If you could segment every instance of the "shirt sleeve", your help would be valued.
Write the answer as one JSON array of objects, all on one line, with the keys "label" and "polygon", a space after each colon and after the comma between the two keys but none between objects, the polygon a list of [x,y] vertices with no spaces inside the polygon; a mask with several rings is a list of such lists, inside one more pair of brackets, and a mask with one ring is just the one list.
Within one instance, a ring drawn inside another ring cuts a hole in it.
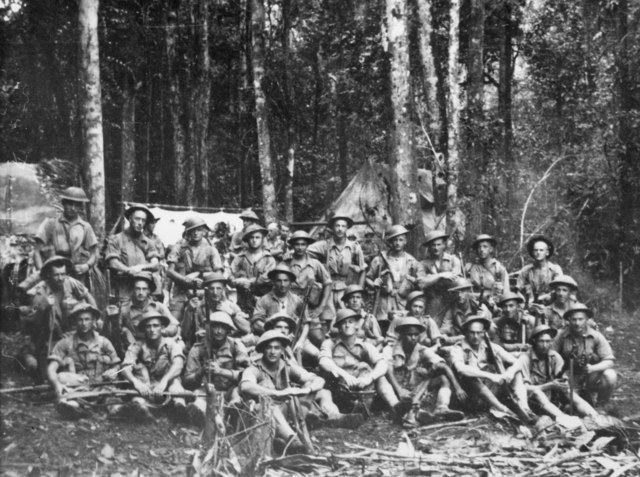
[{"label": "shirt sleeve", "polygon": [[256,366],[251,365],[243,371],[240,380],[240,385],[245,382],[256,384],[258,384],[259,371]]},{"label": "shirt sleeve", "polygon": [[48,358],[49,361],[55,361],[61,363],[69,354],[69,343],[68,339],[62,339],[55,344]]},{"label": "shirt sleeve", "polygon": [[465,364],[464,357],[464,352],[460,346],[452,346],[449,355],[449,361],[452,367],[458,372],[460,367]]},{"label": "shirt sleeve", "polygon": [[379,361],[384,360],[381,354],[374,345],[368,342],[364,342],[363,344],[365,352],[365,358],[368,364],[373,368]]},{"label": "shirt sleeve", "polygon": [[326,262],[327,249],[325,240],[320,240],[309,245],[307,249],[307,253],[308,253],[313,257],[317,259],[322,263]]},{"label": "shirt sleeve", "polygon": [[324,265],[318,261],[316,261],[317,265],[317,270],[316,277],[320,283],[324,286],[329,285],[333,282],[330,275],[328,271]]},{"label": "shirt sleeve", "polygon": [[133,365],[137,364],[139,355],[140,355],[141,349],[140,343],[136,342],[133,343],[127,348],[123,362],[123,366],[128,365]]},{"label": "shirt sleeve", "polygon": [[196,343],[191,349],[188,354],[184,375],[185,386],[186,385],[194,388],[200,385],[200,375],[202,368],[200,361],[201,345]]},{"label": "shirt sleeve", "polygon": [[117,353],[113,345],[109,339],[102,337],[102,349],[101,351],[103,356],[107,356],[110,360],[109,365],[113,366],[120,363],[121,361],[117,354]]},{"label": "shirt sleeve", "polygon": [[213,272],[214,271],[222,271],[223,269],[222,261],[219,253],[217,249],[212,245],[210,247],[210,264]]},{"label": "shirt sleeve", "polygon": [[84,223],[84,229],[85,231],[83,245],[85,249],[89,250],[98,245],[98,241],[94,231],[92,227],[88,223]]},{"label": "shirt sleeve", "polygon": [[595,334],[594,351],[595,355],[599,358],[599,362],[606,360],[615,360],[615,358],[610,345],[606,339],[600,332]]},{"label": "shirt sleeve", "polygon": [[117,259],[122,260],[121,255],[121,245],[118,236],[121,234],[119,234],[108,237],[107,246],[105,256],[105,261],[107,262],[112,259],[116,258]]},{"label": "shirt sleeve", "polygon": [[257,321],[265,321],[267,317],[268,312],[266,307],[265,300],[269,298],[269,295],[265,295],[259,298],[256,303],[252,316],[251,321],[253,323]]},{"label": "shirt sleeve", "polygon": [[148,240],[147,243],[147,249],[145,254],[145,258],[149,261],[154,258],[160,258],[160,254],[155,244],[152,240]]},{"label": "shirt sleeve", "polygon": [[49,244],[48,243],[48,235],[49,225],[51,221],[51,219],[50,218],[46,218],[40,225],[34,237],[40,241],[45,245]]},{"label": "shirt sleeve", "polygon": [[325,358],[332,359],[333,359],[333,349],[335,344],[332,340],[328,338],[323,341],[320,348],[319,359]]}]

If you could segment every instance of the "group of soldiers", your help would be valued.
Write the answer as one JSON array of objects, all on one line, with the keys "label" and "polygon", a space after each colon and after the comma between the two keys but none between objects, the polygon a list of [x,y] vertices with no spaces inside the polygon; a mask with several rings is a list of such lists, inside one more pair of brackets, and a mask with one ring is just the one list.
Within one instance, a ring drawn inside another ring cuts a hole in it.
[{"label": "group of soldiers", "polygon": [[[273,399],[273,423],[279,448],[302,452],[309,447],[300,437],[298,422],[301,417],[308,426],[358,427],[375,408],[387,411],[406,428],[444,420],[461,420],[466,412],[489,410],[498,417],[532,423],[544,413],[570,428],[581,416],[596,415],[609,399],[617,384],[613,353],[591,309],[578,301],[579,285],[553,261],[554,245],[546,236],[533,236],[526,246],[533,261],[512,276],[495,257],[497,238],[482,234],[472,242],[473,262],[448,252],[448,234],[437,229],[428,233],[423,246],[425,257],[419,260],[406,251],[409,230],[394,224],[383,236],[386,249],[367,256],[351,232],[353,218],[335,215],[327,221],[328,237],[316,240],[303,230],[283,233],[275,223],[264,228],[254,211],[242,212],[244,227],[220,247],[204,219],[196,214],[184,222],[183,240],[167,249],[152,231],[157,220],[146,206],[134,203],[123,212],[129,226],[109,237],[102,253],[91,226],[80,217],[87,195],[78,187],[69,187],[62,196],[63,215],[45,221],[36,237],[34,261],[38,272],[20,285],[34,303],[21,319],[30,341],[20,357],[28,370],[49,380],[58,397],[58,408],[65,417],[76,418],[88,414],[84,399],[76,399],[78,389],[98,383],[106,389],[120,378],[136,390],[129,397],[105,399],[110,418],[150,420],[165,407],[176,417],[197,426],[205,422],[206,404],[202,390],[211,383],[231,410],[265,398]],[[98,304],[90,288],[105,271],[109,303]]]}]

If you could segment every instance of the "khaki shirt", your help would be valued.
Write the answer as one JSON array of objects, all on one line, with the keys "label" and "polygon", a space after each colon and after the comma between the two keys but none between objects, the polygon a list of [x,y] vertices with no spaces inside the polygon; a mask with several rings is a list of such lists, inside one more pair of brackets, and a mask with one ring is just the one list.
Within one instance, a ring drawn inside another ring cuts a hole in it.
[{"label": "khaki shirt", "polygon": [[308,286],[313,283],[318,283],[323,286],[330,285],[332,281],[331,277],[325,266],[317,260],[307,255],[304,260],[300,261],[296,260],[292,257],[283,261],[285,262],[296,276],[296,280],[291,287],[291,291],[300,296],[304,295]]},{"label": "khaki shirt", "polygon": [[61,364],[68,358],[72,359],[75,366],[75,373],[86,376],[93,380],[100,377],[106,371],[119,363],[120,360],[111,342],[106,338],[94,331],[89,340],[85,341],[80,339],[76,332],[69,336],[59,341],[54,347],[48,358],[49,361],[55,361]]},{"label": "khaki shirt", "polygon": [[359,266],[363,271],[366,266],[363,253],[359,243],[347,240],[341,247],[335,243],[333,239],[318,241],[310,245],[307,250],[312,256],[316,257],[325,264],[333,282],[340,282],[346,285],[355,283],[355,279],[349,278],[353,275],[350,271],[349,266],[353,264]]},{"label": "khaki shirt", "polygon": [[[271,291],[257,300],[252,318],[252,322],[259,321],[266,321],[273,313],[283,312],[287,314],[299,323],[301,314],[303,310],[303,300],[297,295],[290,291],[283,297],[277,297],[273,291]],[[308,316],[304,316],[303,322],[308,321]]]},{"label": "khaki shirt", "polygon": [[525,383],[535,385],[539,385],[553,381],[561,377],[564,365],[564,360],[556,351],[550,350],[546,359],[540,359],[533,349],[531,349],[525,353],[522,353],[518,358],[521,364]]},{"label": "khaki shirt", "polygon": [[70,258],[73,264],[86,263],[90,256],[93,249],[97,246],[98,242],[94,232],[90,224],[82,219],[78,218],[70,222],[63,216],[56,218],[49,218],[44,220],[36,233],[35,238],[41,241],[45,246],[49,246],[53,248],[53,255],[61,255]]},{"label": "khaki shirt", "polygon": [[407,356],[401,343],[397,342],[394,346],[385,348],[384,353],[390,368],[399,384],[404,388],[411,390],[424,378],[420,378],[416,371],[420,367],[428,369],[438,362],[444,362],[444,359],[428,348],[418,343],[414,347],[411,351],[411,355]]},{"label": "khaki shirt", "polygon": [[547,262],[543,267],[537,267],[532,264],[525,265],[519,272],[517,282],[517,287],[521,290],[531,290],[532,297],[537,297],[550,291],[549,285],[552,280],[563,274],[562,268],[555,263]]},{"label": "khaki shirt", "polygon": [[488,269],[483,263],[479,262],[467,265],[468,277],[472,283],[475,291],[481,293],[486,297],[498,297],[504,293],[504,289],[508,279],[508,273],[505,267],[497,260],[493,258],[490,263]]},{"label": "khaki shirt", "polygon": [[[175,265],[175,271],[182,275],[187,275],[196,272],[203,273],[207,272],[220,271],[223,269],[221,258],[216,248],[209,243],[207,239],[203,239],[196,245],[192,245],[186,240],[180,241],[170,252],[167,258],[167,263]],[[175,285],[179,291],[183,292],[187,291],[182,284],[176,281]]]},{"label": "khaki shirt", "polygon": [[74,323],[69,322],[68,317],[75,306],[81,303],[87,302],[87,298],[90,294],[87,288],[79,281],[71,277],[67,276],[63,282],[60,290],[53,290],[47,282],[43,280],[36,285],[34,300],[34,307],[43,312],[52,309],[56,322],[62,332],[66,332],[70,330],[74,327]]},{"label": "khaki shirt", "polygon": [[138,325],[142,319],[142,315],[146,312],[153,309],[157,310],[162,315],[167,317],[172,325],[179,326],[179,322],[171,313],[167,307],[160,303],[149,299],[144,303],[138,304],[133,301],[122,306],[120,314],[122,326],[130,331],[137,340],[141,340],[144,339],[144,332],[140,332],[138,329]]},{"label": "khaki shirt", "polygon": [[[490,363],[487,348],[487,344],[484,340],[480,342],[478,349],[474,350],[469,344],[466,339],[452,346],[449,359],[452,366],[458,372],[461,365],[466,365],[474,367],[484,371],[494,369],[493,363]],[[494,353],[497,359],[505,363],[505,367],[507,367],[515,362],[515,358],[501,346],[492,343],[491,345]]]},{"label": "khaki shirt", "polygon": [[332,359],[337,366],[351,374],[357,376],[362,372],[363,368],[362,364],[366,364],[372,370],[379,361],[384,359],[380,352],[371,344],[358,338],[350,349],[346,344],[341,341],[334,342],[330,339],[326,339],[322,344],[320,350],[319,359],[326,358]]},{"label": "khaki shirt", "polygon": [[153,349],[148,346],[146,341],[140,340],[130,345],[126,352],[123,362],[123,366],[130,365],[143,364],[147,369],[152,382],[160,381],[164,375],[166,375],[172,365],[176,360],[181,359],[184,364],[184,346],[170,338],[166,338],[162,337],[159,345],[157,349]]},{"label": "khaki shirt", "polygon": [[107,262],[114,258],[119,259],[125,266],[129,267],[141,264],[148,264],[152,258],[160,258],[158,251],[153,241],[143,234],[135,239],[130,233],[130,228],[123,231],[110,237],[107,244],[107,248],[105,258]]},{"label": "khaki shirt", "polygon": [[242,374],[240,385],[245,382],[253,383],[269,389],[281,390],[291,386],[291,384],[297,384],[302,387],[306,384],[316,379],[317,375],[309,372],[294,362],[286,363],[281,360],[276,371],[272,372],[267,369],[260,359],[256,364],[249,366]]},{"label": "khaki shirt", "polygon": [[604,360],[615,360],[615,358],[610,345],[604,336],[599,332],[588,326],[584,336],[577,337],[571,334],[569,328],[567,327],[560,330],[554,341],[554,349],[561,355],[564,360],[568,360],[571,358],[578,358],[586,354],[587,364],[596,364]]},{"label": "khaki shirt", "polygon": [[231,265],[232,274],[235,279],[242,278],[255,279],[255,283],[252,290],[255,295],[260,296],[268,292],[271,288],[271,282],[267,275],[270,271],[274,269],[276,265],[276,261],[268,251],[264,250],[263,255],[254,262],[246,250],[239,253],[234,259]]},{"label": "khaki shirt", "polygon": [[[216,390],[225,391],[236,385],[239,381],[243,370],[250,364],[247,348],[238,339],[227,337],[220,347],[216,348],[212,347],[212,360],[218,363],[223,369],[233,371],[233,377],[229,378],[217,375],[212,375],[212,384],[215,386]],[[209,360],[207,353],[207,348],[204,343],[196,343],[191,349],[187,359],[185,375],[185,385],[195,388],[201,385],[204,377],[206,377],[205,365]]]}]

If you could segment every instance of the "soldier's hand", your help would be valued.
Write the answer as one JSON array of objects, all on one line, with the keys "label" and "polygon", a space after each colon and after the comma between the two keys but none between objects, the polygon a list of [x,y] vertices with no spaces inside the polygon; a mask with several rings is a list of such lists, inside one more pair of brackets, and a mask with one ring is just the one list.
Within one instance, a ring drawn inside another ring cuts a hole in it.
[{"label": "soldier's hand", "polygon": [[195,334],[197,339],[203,339],[206,335],[206,330],[204,329],[198,329]]},{"label": "soldier's hand", "polygon": [[398,392],[398,398],[401,400],[407,400],[411,399],[411,392],[404,388],[401,388]]},{"label": "soldier's hand", "polygon": [[117,370],[115,369],[111,369],[106,371],[101,376],[104,381],[112,381],[116,378],[117,374]]},{"label": "soldier's hand", "polygon": [[199,304],[199,299],[198,297],[194,297],[189,300],[188,304],[191,309],[195,310],[198,308]]},{"label": "soldier's hand", "polygon": [[506,376],[502,374],[491,374],[490,373],[489,380],[495,384],[500,385],[506,382]]},{"label": "soldier's hand", "polygon": [[368,374],[365,375],[357,379],[358,384],[356,385],[361,388],[365,388],[367,387],[373,383],[373,378]]},{"label": "soldier's hand", "polygon": [[342,376],[342,378],[347,386],[347,387],[352,388],[356,387],[358,384],[358,380],[359,379],[354,376],[348,374],[344,376]]},{"label": "soldier's hand", "polygon": [[56,381],[56,382],[54,385],[54,389],[57,397],[59,398],[63,395],[66,390],[66,387],[58,381]]},{"label": "soldier's hand", "polygon": [[439,275],[441,279],[451,280],[452,281],[456,279],[457,277],[457,275],[452,272],[441,272]]},{"label": "soldier's hand", "polygon": [[458,386],[455,390],[455,393],[456,397],[459,402],[463,402],[467,400],[468,399],[468,395],[467,394],[462,387]]},{"label": "soldier's hand", "polygon": [[166,390],[166,386],[167,386],[162,380],[155,385],[151,391],[152,395],[157,398],[161,397],[163,392]]},{"label": "soldier's hand", "polygon": [[217,361],[210,361],[208,365],[208,369],[211,373],[215,374],[219,374],[222,370],[223,369]]},{"label": "soldier's hand", "polygon": [[140,395],[146,398],[150,397],[152,392],[150,386],[145,383],[141,381],[135,381],[134,383],[134,387],[138,392]]},{"label": "soldier's hand", "polygon": [[242,288],[247,289],[250,287],[251,283],[249,279],[247,278],[237,278],[235,281],[235,285],[238,287]]},{"label": "soldier's hand", "polygon": [[192,287],[201,288],[202,286],[203,280],[200,278],[194,278],[189,281],[191,282],[190,285]]},{"label": "soldier's hand", "polygon": [[133,265],[135,266],[128,267],[127,272],[130,275],[135,275],[143,271],[143,265]]},{"label": "soldier's hand", "polygon": [[309,388],[296,388],[290,387],[292,388],[288,388],[288,395],[291,396],[303,396],[307,395],[311,392]]},{"label": "soldier's hand", "polygon": [[89,267],[87,264],[83,263],[82,264],[78,264],[74,265],[74,272],[78,275],[83,275],[89,271]]},{"label": "soldier's hand", "polygon": [[380,278],[376,278],[373,282],[375,288],[378,288],[382,286],[383,284],[383,280]]},{"label": "soldier's hand", "polygon": [[543,314],[545,309],[544,305],[543,305],[536,303],[531,303],[529,306],[530,311],[537,314]]},{"label": "soldier's hand", "polygon": [[554,380],[549,383],[550,387],[550,389],[558,391],[564,391],[569,389],[569,386],[567,381]]}]

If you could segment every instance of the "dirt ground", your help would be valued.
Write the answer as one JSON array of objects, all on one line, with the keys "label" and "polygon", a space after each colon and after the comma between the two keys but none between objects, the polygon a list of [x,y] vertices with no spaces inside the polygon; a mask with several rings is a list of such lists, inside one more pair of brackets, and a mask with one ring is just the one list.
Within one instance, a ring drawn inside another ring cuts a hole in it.
[{"label": "dirt ground", "polygon": [[[195,429],[183,427],[162,416],[155,424],[134,424],[107,420],[104,412],[97,412],[93,418],[72,422],[61,420],[55,411],[50,394],[31,394],[3,395],[0,399],[1,436],[0,451],[0,476],[79,475],[114,476],[169,475],[185,475],[194,455],[198,450],[200,435]],[[612,342],[620,375],[620,385],[613,399],[611,412],[621,417],[640,416],[640,326],[640,310],[633,314],[603,316],[600,321],[601,328]],[[346,443],[358,444],[381,449],[394,450],[402,438],[403,430],[382,414],[373,418],[356,431],[325,429],[312,431],[312,438],[323,453],[353,451]],[[15,360],[11,359],[13,335],[1,334],[2,354],[0,365],[2,388],[24,386],[32,384],[18,371]],[[374,469],[363,464],[361,474],[377,475]]]}]

